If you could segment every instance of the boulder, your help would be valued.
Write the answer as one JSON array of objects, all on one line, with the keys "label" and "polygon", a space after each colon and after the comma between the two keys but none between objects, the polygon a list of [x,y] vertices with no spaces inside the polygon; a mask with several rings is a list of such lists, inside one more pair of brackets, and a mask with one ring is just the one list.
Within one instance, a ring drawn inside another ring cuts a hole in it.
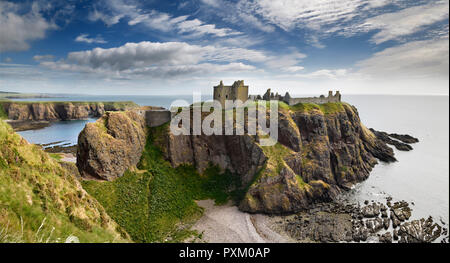
[{"label": "boulder", "polygon": [[146,130],[145,121],[142,115],[134,111],[126,112],[108,112],[101,118],[94,123],[88,123],[80,134],[78,139],[77,160],[77,166],[81,176],[84,178],[95,179],[112,180],[123,175],[124,171],[136,165],[139,161],[143,151],[146,141]]}]

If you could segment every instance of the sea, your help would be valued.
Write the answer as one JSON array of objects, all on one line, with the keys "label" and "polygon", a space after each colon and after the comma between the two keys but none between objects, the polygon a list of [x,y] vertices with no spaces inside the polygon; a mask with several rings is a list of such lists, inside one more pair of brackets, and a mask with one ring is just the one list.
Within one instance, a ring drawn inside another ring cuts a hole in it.
[{"label": "sea", "polygon": [[[344,196],[348,201],[361,203],[367,200],[385,202],[386,197],[392,197],[394,201],[399,200],[404,200],[412,203],[413,218],[419,218],[431,216],[436,220],[448,226],[449,220],[449,96],[407,96],[385,95],[343,95],[342,100],[356,106],[363,124],[367,127],[390,133],[409,134],[417,138],[421,141],[412,145],[414,150],[405,152],[394,150],[398,162],[388,164],[381,162],[375,166],[367,180],[358,184]],[[77,143],[78,134],[87,122],[95,121],[95,119],[72,121],[62,121],[53,123],[48,127],[38,130],[18,132],[31,143],[55,145],[73,145]],[[189,104],[193,102],[192,96],[187,95],[171,96],[82,96],[76,95],[58,98],[22,99],[20,100],[46,101],[132,101],[142,106],[149,105],[169,108],[172,102],[176,100],[186,100]],[[211,96],[203,96],[202,100],[211,99]]]}]

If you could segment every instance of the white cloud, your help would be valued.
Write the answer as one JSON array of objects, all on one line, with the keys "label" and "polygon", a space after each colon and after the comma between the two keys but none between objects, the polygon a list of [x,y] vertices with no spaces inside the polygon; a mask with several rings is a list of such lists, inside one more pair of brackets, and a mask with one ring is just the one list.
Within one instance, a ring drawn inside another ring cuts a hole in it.
[{"label": "white cloud", "polygon": [[308,36],[310,37],[306,39],[306,42],[312,46],[317,48],[322,49],[326,47],[325,45],[321,43],[317,35],[311,35],[313,36]]},{"label": "white cloud", "polygon": [[101,12],[97,10],[93,10],[95,11],[90,12],[88,16],[88,19],[92,21],[97,21],[99,20],[104,22],[107,26],[111,26],[118,23],[124,16],[123,14],[113,15],[109,15]]},{"label": "white cloud", "polygon": [[360,73],[368,75],[374,78],[394,78],[399,79],[432,78],[436,77],[441,78],[448,79],[449,73],[449,42],[448,37],[443,39],[416,41],[389,48],[375,54],[368,59],[361,61],[357,64]]},{"label": "white cloud", "polygon": [[34,57],[33,55],[33,60],[38,61],[44,61],[53,60],[54,58],[54,56],[52,55],[35,55]]},{"label": "white cloud", "polygon": [[95,43],[102,44],[107,43],[101,36],[97,36],[97,37],[90,38],[88,34],[82,34],[78,36],[75,39],[76,42],[82,42],[90,44]]},{"label": "white cloud", "polygon": [[107,49],[97,48],[86,51],[73,52],[69,53],[66,60],[41,62],[42,65],[55,70],[72,71],[108,75],[126,76],[133,75],[145,75],[145,72],[154,77],[175,76],[186,74],[196,74],[208,72],[255,70],[254,66],[244,64],[243,61],[256,62],[260,62],[269,58],[263,53],[258,51],[241,48],[234,48],[215,46],[206,46],[192,45],[182,42],[167,42],[163,43],[151,42],[141,42],[139,43],[128,43],[120,47]]},{"label": "white cloud", "polygon": [[201,0],[202,3],[215,7],[220,7],[220,0]]},{"label": "white cloud", "polygon": [[169,14],[158,12],[153,10],[148,13],[143,14],[137,13],[130,18],[129,25],[133,25],[142,24],[150,28],[159,30],[167,32],[168,31],[173,30],[175,25],[186,20],[188,16],[183,16],[173,17]]},{"label": "white cloud", "polygon": [[[421,39],[426,39],[427,27],[439,22],[445,22],[449,15],[449,0],[431,1],[427,3],[419,2],[404,2],[396,0],[317,0],[313,1],[301,0],[251,0],[249,1],[241,1],[244,10],[248,13],[255,14],[272,24],[286,31],[300,28],[307,29],[312,32],[311,36],[307,35],[306,42],[318,48],[325,48],[318,38],[333,34],[339,34],[347,37],[362,33],[378,30],[370,40],[374,43],[379,44],[389,40],[401,40],[405,37],[420,32],[426,33]],[[382,8],[390,4],[395,7],[397,11],[391,13],[379,14],[387,11]]]},{"label": "white cloud", "polygon": [[[305,54],[295,51],[288,54],[275,56],[268,59],[265,63],[267,66],[273,69],[276,69],[284,71],[292,71],[292,69],[297,68],[298,71],[299,69],[298,63],[300,63],[306,56]],[[288,69],[290,68],[291,70]]]},{"label": "white cloud", "polygon": [[389,40],[395,40],[405,36],[413,34],[425,28],[423,27],[447,19],[449,15],[449,5],[448,1],[441,1],[437,3],[432,3],[425,5],[410,7],[397,12],[384,14],[367,19],[363,24],[357,26],[353,31],[368,31],[376,29],[381,30],[372,37],[371,41],[377,44],[379,44]]},{"label": "white cloud", "polygon": [[262,21],[257,17],[256,18],[255,13],[252,9],[249,2],[245,0],[240,0],[236,3],[222,0],[202,0],[203,5],[202,8],[207,13],[214,13],[214,15],[221,18],[225,21],[230,22],[237,25],[244,25],[247,27],[252,27],[268,33],[273,32],[276,28],[272,25]]},{"label": "white cloud", "polygon": [[[218,28],[213,24],[208,24],[198,19],[188,19],[189,15],[175,16],[154,10],[144,11],[140,8],[137,3],[132,2],[128,3],[121,0],[115,0],[111,1],[106,1],[103,3],[106,7],[104,11],[100,11],[96,9],[90,14],[90,19],[93,21],[101,20],[110,26],[119,22],[123,18],[128,18],[128,25],[132,26],[140,24],[152,29],[159,30],[165,32],[173,31],[182,34],[186,34],[197,37],[204,35],[211,35],[219,37],[232,36],[242,34],[241,32],[235,31],[229,28]],[[209,1],[211,5],[215,1]]]},{"label": "white cloud", "polygon": [[285,71],[290,72],[295,72],[299,71],[304,70],[304,67],[300,66],[293,66],[285,68]]},{"label": "white cloud", "polygon": [[323,25],[335,23],[349,20],[356,16],[356,12],[359,8],[368,3],[367,1],[357,0],[317,0],[313,1],[303,0],[280,0],[276,1],[268,0],[256,0],[251,2],[251,5],[248,5],[252,10],[274,24],[285,30],[290,30],[298,26],[305,26],[309,28],[318,30]]},{"label": "white cloud", "polygon": [[37,3],[33,3],[29,12],[21,14],[21,5],[9,2],[2,2],[0,4],[0,52],[11,51],[21,51],[29,49],[31,41],[37,40],[45,38],[46,32],[49,30],[58,28],[55,24],[47,21],[40,13],[40,8]]},{"label": "white cloud", "polygon": [[295,77],[299,78],[316,79],[321,79],[325,78],[330,79],[336,79],[344,77],[348,75],[348,70],[346,69],[322,69],[310,73],[300,74],[296,74],[292,76]]},{"label": "white cloud", "polygon": [[189,20],[183,21],[177,24],[177,28],[179,29],[179,33],[191,33],[194,35],[192,36],[197,36],[206,34],[210,34],[215,35],[219,37],[221,37],[239,35],[243,33],[232,30],[228,28],[216,28],[216,26],[212,24],[205,24],[201,21],[198,19],[192,19],[194,20]]},{"label": "white cloud", "polygon": [[12,61],[12,59],[10,57],[6,57],[6,59],[5,57],[3,61],[6,63],[11,63]]}]

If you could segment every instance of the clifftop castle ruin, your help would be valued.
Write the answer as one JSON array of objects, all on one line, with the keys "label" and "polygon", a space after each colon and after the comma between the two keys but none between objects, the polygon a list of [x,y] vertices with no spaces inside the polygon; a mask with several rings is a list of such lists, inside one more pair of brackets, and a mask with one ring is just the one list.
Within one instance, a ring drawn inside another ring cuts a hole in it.
[{"label": "clifftop castle ruin", "polygon": [[294,105],[300,103],[307,103],[322,104],[332,102],[341,102],[341,95],[338,90],[333,96],[333,91],[329,91],[328,96],[321,95],[318,97],[292,97],[288,92],[283,96],[276,93],[275,95],[269,88],[266,92],[262,97],[259,95],[249,95],[248,92],[249,86],[244,85],[244,80],[239,80],[234,82],[232,86],[225,86],[221,80],[219,85],[214,87],[213,99],[219,101],[224,108],[226,100],[240,100],[244,102],[248,100],[277,100],[282,101],[289,105]]},{"label": "clifftop castle ruin", "polygon": [[214,86],[213,99],[219,101],[222,105],[223,107],[225,104],[225,100],[240,100],[243,102],[247,101],[248,97],[248,86],[245,86],[243,80],[239,80],[234,82],[232,86],[225,86],[221,80],[219,86]]}]

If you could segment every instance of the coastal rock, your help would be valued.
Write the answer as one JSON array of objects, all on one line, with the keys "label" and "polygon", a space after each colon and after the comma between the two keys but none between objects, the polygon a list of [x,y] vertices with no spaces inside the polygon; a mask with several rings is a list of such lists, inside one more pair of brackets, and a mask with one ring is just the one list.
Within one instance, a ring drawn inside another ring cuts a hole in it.
[{"label": "coastal rock", "polygon": [[383,234],[379,237],[379,242],[382,243],[392,243],[392,236],[390,232],[387,232]]},{"label": "coastal rock", "polygon": [[[345,213],[335,213],[328,211],[322,211],[322,208],[315,211],[309,211],[300,213],[286,223],[284,228],[287,233],[294,238],[301,241],[316,242],[332,242],[351,241],[354,239],[353,232],[353,228],[350,215]],[[359,240],[366,240],[368,233],[364,232],[359,234]]]},{"label": "coastal rock", "polygon": [[361,209],[361,213],[362,213],[364,217],[369,218],[377,217],[380,213],[380,207],[378,204],[374,203],[371,204],[366,206],[365,206]]},{"label": "coastal rock", "polygon": [[108,112],[101,118],[94,123],[88,123],[80,134],[78,139],[77,160],[77,166],[81,176],[84,178],[88,178],[108,180],[112,180],[123,175],[125,170],[137,164],[142,154],[146,140],[146,127],[144,117],[137,112],[131,110],[127,112]]},{"label": "coastal rock", "polygon": [[413,220],[414,221],[403,223],[400,227],[398,233],[400,236],[400,241],[404,243],[417,243],[432,242],[441,236],[442,228],[439,224],[433,222],[432,216],[427,219]]},{"label": "coastal rock", "polygon": [[419,139],[416,138],[406,134],[400,135],[402,134],[390,133],[389,136],[403,142],[403,143],[407,143],[410,144],[419,142]]},{"label": "coastal rock", "polygon": [[400,202],[396,202],[392,207],[391,205],[391,210],[393,214],[398,220],[402,222],[409,219],[411,216],[411,208],[410,208],[408,203],[404,201]]},{"label": "coastal rock", "polygon": [[405,151],[409,151],[413,149],[409,144],[418,142],[418,139],[413,137],[409,135],[389,134],[385,132],[379,131],[377,131],[371,128],[370,130],[381,140],[388,144],[395,146],[398,150]]},{"label": "coastal rock", "polygon": [[107,111],[124,111],[139,107],[135,103],[131,102],[11,102],[1,102],[0,105],[4,110],[10,120],[19,121],[48,121],[67,120],[84,119],[92,117],[100,117]]}]

